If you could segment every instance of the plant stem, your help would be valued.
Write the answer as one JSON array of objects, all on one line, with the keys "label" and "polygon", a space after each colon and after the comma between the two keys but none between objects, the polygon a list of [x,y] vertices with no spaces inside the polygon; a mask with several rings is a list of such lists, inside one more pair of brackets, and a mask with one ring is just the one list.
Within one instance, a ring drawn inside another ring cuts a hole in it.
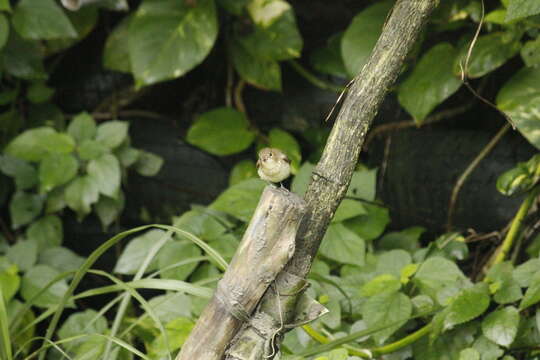
[{"label": "plant stem", "polygon": [[303,77],[309,82],[315,86],[325,90],[334,91],[332,92],[340,93],[344,91],[345,87],[332,84],[320,79],[310,72],[297,62],[293,60],[287,61],[293,69],[297,71],[297,73]]},{"label": "plant stem", "polygon": [[374,356],[382,355],[391,353],[401,349],[409,345],[410,345],[429,333],[431,330],[432,325],[429,323],[411,334],[395,342],[381,347],[375,348],[371,350]]}]

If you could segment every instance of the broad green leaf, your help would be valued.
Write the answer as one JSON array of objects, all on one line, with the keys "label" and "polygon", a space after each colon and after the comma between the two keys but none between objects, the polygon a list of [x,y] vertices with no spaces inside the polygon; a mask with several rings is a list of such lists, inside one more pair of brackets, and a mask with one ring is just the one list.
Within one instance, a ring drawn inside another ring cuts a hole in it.
[{"label": "broad green leaf", "polygon": [[389,212],[387,208],[380,206],[364,203],[363,206],[367,213],[365,214],[345,221],[344,225],[353,231],[366,241],[378,238],[384,231],[386,227],[390,222]]},{"label": "broad green leaf", "polygon": [[242,79],[256,87],[267,90],[281,91],[282,86],[281,79],[281,69],[279,63],[275,60],[262,58],[256,53],[251,52],[239,41],[233,39],[229,47],[229,51],[232,62],[236,70]]},{"label": "broad green leaf", "polygon": [[289,133],[281,129],[277,128],[273,128],[269,133],[269,146],[273,148],[277,148],[284,152],[291,161],[291,172],[295,175],[298,171],[302,157],[301,152],[300,146],[294,137]]},{"label": "broad green leaf", "polygon": [[200,63],[209,54],[217,36],[217,19],[215,5],[213,0],[199,0],[193,4],[171,0],[145,0],[141,5],[130,22],[128,40],[130,60],[133,72],[138,82],[146,85],[166,80],[180,77]]},{"label": "broad green leaf", "polygon": [[511,117],[513,123],[525,138],[534,146],[540,150],[540,116],[536,111],[540,106],[540,68],[523,68],[516,73],[499,91],[497,95],[496,103],[499,109]]},{"label": "broad green leaf", "polygon": [[523,298],[518,309],[522,310],[526,308],[539,302],[540,300],[540,271],[538,271],[531,279],[529,287],[525,293]]},{"label": "broad green leaf", "polygon": [[[481,77],[503,65],[508,60],[517,54],[520,49],[520,43],[516,41],[510,41],[505,38],[504,34],[500,33],[491,33],[491,34],[480,36],[474,45],[471,55],[467,64],[467,68],[463,70],[469,78],[476,78]],[[454,73],[459,76],[462,71],[459,64],[465,65],[470,45],[468,41],[460,50],[460,52],[456,59],[454,66]]]},{"label": "broad green leaf", "polygon": [[[76,336],[94,333],[101,334],[105,334],[108,329],[107,319],[103,315],[99,315],[98,312],[92,309],[87,309],[87,310],[71,314],[63,323],[58,332],[58,338],[61,340]],[[68,349],[72,350],[84,343],[88,339],[82,338],[71,341],[67,343]]]},{"label": "broad green leaf", "polygon": [[[189,318],[177,318],[165,324],[165,327],[167,334],[160,333],[148,346],[148,354],[151,359],[159,359],[166,358],[170,353],[170,351],[174,351],[178,349],[183,345],[195,324]],[[167,341],[165,340],[165,336],[167,336]]]},{"label": "broad green leaf", "polygon": [[118,158],[120,162],[123,167],[129,167],[136,163],[141,153],[141,150],[136,149],[125,145],[115,150],[115,154]]},{"label": "broad green leaf", "polygon": [[5,266],[0,266],[0,288],[3,295],[3,299],[4,303],[9,303],[9,302],[17,292],[19,290],[21,279],[18,273],[18,269],[16,265],[5,264]]},{"label": "broad green leaf", "polygon": [[0,0],[0,11],[12,12],[11,11],[11,9],[10,0]]},{"label": "broad green leaf", "polygon": [[398,249],[402,249],[412,253],[419,248],[419,240],[421,236],[425,231],[425,228],[416,226],[397,232],[392,232],[388,233],[381,238],[377,243],[379,249],[384,250]]},{"label": "broad green leaf", "polygon": [[486,337],[497,344],[508,348],[514,340],[518,331],[520,316],[518,310],[514,307],[510,306],[490,313],[482,322],[482,332]]},{"label": "broad green leaf", "polygon": [[238,39],[250,53],[255,54],[259,57],[269,60],[283,60],[300,57],[303,44],[302,38],[297,27],[293,8],[285,0],[252,0],[247,6],[247,11],[253,22],[254,26],[251,33]]},{"label": "broad green leaf", "polygon": [[46,201],[45,210],[45,214],[51,214],[57,212],[65,208],[66,205],[64,195],[64,190],[66,190],[62,187],[54,189],[49,193],[48,192]]},{"label": "broad green leaf", "polygon": [[474,343],[473,346],[481,355],[481,360],[496,360],[500,358],[504,353],[504,352],[499,346],[488,339],[484,336],[479,336]]},{"label": "broad green leaf", "polygon": [[540,1],[536,0],[510,0],[508,6],[506,20],[508,22],[512,20],[518,19],[538,14],[540,13]]},{"label": "broad green leaf", "polygon": [[229,177],[229,185],[231,186],[236,184],[244,180],[258,177],[256,166],[254,161],[250,160],[242,160],[235,165],[231,171]]},{"label": "broad green leaf", "polygon": [[476,349],[472,348],[466,348],[461,351],[459,355],[459,360],[480,360],[480,354]]},{"label": "broad green leaf", "polygon": [[44,198],[40,195],[27,193],[20,191],[15,193],[10,202],[9,208],[11,219],[12,227],[16,229],[33,221],[42,211]]},{"label": "broad green leaf", "polygon": [[451,44],[442,42],[436,45],[426,52],[422,57],[410,75],[398,88],[398,99],[400,103],[412,116],[417,124],[421,125],[426,117],[436,106],[440,104],[458,90],[461,85],[461,81],[454,75],[452,71],[457,52]]},{"label": "broad green leaf", "polygon": [[[57,270],[45,265],[37,265],[26,272],[23,278],[21,288],[21,294],[24,300],[28,301],[40,292],[46,285],[60,274]],[[63,279],[56,282],[41,294],[37,298],[33,303],[36,306],[44,308],[57,306],[64,295],[68,288],[67,282]]]},{"label": "broad green leaf", "polygon": [[123,19],[109,35],[105,43],[102,62],[104,67],[108,69],[127,73],[131,72],[132,68],[130,60],[128,43],[129,39],[129,27],[132,16],[128,16]]},{"label": "broad green leaf", "polygon": [[436,294],[445,288],[454,286],[458,283],[470,283],[468,280],[454,262],[441,257],[430,257],[420,265],[420,266],[414,277],[414,282],[418,285],[422,292],[436,300]]},{"label": "broad green leaf", "polygon": [[392,275],[388,274],[383,274],[376,277],[365,284],[360,290],[360,295],[367,297],[371,296],[376,295],[385,291],[397,291],[401,288],[401,284],[399,279]]},{"label": "broad green leaf", "polygon": [[187,134],[186,139],[190,144],[197,146],[210,153],[217,155],[229,155],[243,151],[250,146],[255,137],[255,133],[249,129],[249,124],[244,114],[232,108],[224,107],[209,111],[201,115],[192,125],[189,129]]},{"label": "broad green leaf", "polygon": [[112,121],[108,121],[101,124],[97,127],[96,140],[100,142],[109,148],[113,149],[121,145],[128,136],[128,123],[123,121],[114,120]]},{"label": "broad green leaf", "polygon": [[[325,301],[324,305],[328,310],[328,314],[321,318],[321,322],[326,326],[331,329],[338,329],[341,325],[341,307],[337,297],[330,297],[330,299]],[[327,294],[322,296],[328,298]]]},{"label": "broad green leaf", "polygon": [[5,174],[14,178],[17,189],[21,190],[25,190],[31,188],[37,184],[38,180],[37,171],[32,165],[25,161],[8,155],[0,156],[0,171]]},{"label": "broad green leaf", "polygon": [[412,313],[412,304],[409,298],[403,293],[392,291],[387,291],[369,298],[363,306],[363,317],[367,324],[368,328],[379,328],[385,326],[389,326],[384,329],[374,333],[373,336],[377,343],[380,344],[386,340],[402,326],[408,321]]},{"label": "broad green leaf", "polygon": [[521,299],[523,295],[520,286],[514,278],[513,273],[512,264],[508,262],[502,262],[491,267],[488,272],[485,279],[489,285],[491,294],[494,294],[493,299],[500,304],[505,304],[512,303]]},{"label": "broad green leaf", "polygon": [[321,244],[320,250],[320,254],[327,258],[335,261],[341,263],[363,266],[365,258],[365,241],[353,232],[349,230],[343,225],[339,223],[333,223],[328,228]]},{"label": "broad green leaf", "polygon": [[[124,249],[117,262],[113,271],[117,273],[131,275],[136,273],[147,256],[149,251],[159,239],[163,237],[165,233],[164,230],[154,229],[146,232],[144,234],[132,239]],[[154,271],[157,267],[157,258],[154,258],[149,266],[147,267],[146,272]]]},{"label": "broad green leaf", "polygon": [[220,238],[227,230],[226,222],[221,218],[214,214],[213,215],[213,210],[205,209],[201,210],[191,210],[184,213],[178,217],[173,217],[173,225],[176,227],[186,231],[206,241],[209,241],[213,239]]},{"label": "broad green leaf", "polygon": [[47,127],[38,127],[26,131],[14,138],[6,147],[5,152],[9,155],[28,161],[39,161],[50,154],[65,154],[70,153],[74,150],[75,144],[73,138],[67,134],[57,133],[53,128]]},{"label": "broad green leaf", "polygon": [[106,154],[97,159],[92,160],[88,163],[87,170],[88,175],[94,179],[97,185],[99,192],[110,197],[116,198],[120,189],[121,174],[120,165],[116,157],[110,154]]},{"label": "broad green leaf", "polygon": [[391,274],[400,278],[402,269],[412,263],[412,258],[410,254],[402,249],[397,249],[383,252],[378,256],[376,266],[375,272],[378,274]]},{"label": "broad green leaf", "polygon": [[467,258],[469,254],[469,250],[466,242],[464,237],[458,232],[451,232],[443,234],[436,239],[434,244],[435,246],[430,249],[430,256],[443,256],[451,260],[463,260]]},{"label": "broad green leaf", "polygon": [[369,170],[365,169],[366,170],[359,170],[354,172],[351,179],[351,182],[347,190],[347,196],[358,198],[369,201],[374,201],[376,193],[376,187],[377,169],[373,169]]},{"label": "broad green leaf", "polygon": [[[158,263],[158,267],[160,270],[191,258],[197,257],[201,256],[201,251],[198,246],[190,242],[184,241],[174,241],[166,244],[163,247],[157,255]],[[190,262],[192,263],[174,267],[160,273],[160,277],[163,278],[179,280],[186,280],[197,266],[199,262]]]},{"label": "broad green leaf", "polygon": [[532,280],[535,276],[540,270],[540,259],[536,258],[537,259],[531,259],[517,266],[513,272],[513,277],[521,287],[529,287]]},{"label": "broad green leaf", "polygon": [[[77,37],[64,38],[45,41],[45,44],[47,56],[57,53],[70,47],[89,35],[95,27],[98,21],[98,9],[95,7],[87,7],[75,12],[68,12],[67,16],[74,28],[77,34]],[[70,0],[63,0],[66,1]]]},{"label": "broad green leaf", "polygon": [[64,272],[77,270],[81,267],[85,260],[85,258],[78,255],[69,249],[61,246],[57,246],[55,247],[49,247],[40,252],[38,260],[40,264],[49,266],[61,272]]},{"label": "broad green leaf", "polygon": [[105,230],[111,225],[114,220],[118,218],[124,208],[124,196],[121,190],[117,199],[105,196],[100,196],[99,200],[95,206],[95,210],[100,220],[103,229]]},{"label": "broad green leaf", "polygon": [[76,178],[66,188],[64,197],[66,203],[71,209],[77,213],[80,220],[91,211],[91,205],[98,201],[99,193],[99,188],[96,180],[87,175]]},{"label": "broad green leaf", "polygon": [[525,42],[521,49],[520,53],[523,60],[526,66],[531,67],[536,66],[540,64],[540,37],[535,38],[537,39]]},{"label": "broad green leaf", "polygon": [[457,296],[450,305],[448,314],[445,319],[444,324],[445,328],[451,328],[455,326],[469,321],[483,314],[489,306],[490,302],[488,287],[485,283],[479,283],[472,287],[463,289]]},{"label": "broad green leaf", "polygon": [[63,241],[63,229],[62,222],[58,216],[52,215],[47,215],[32,223],[28,228],[26,232],[26,237],[37,244],[39,252],[48,248],[61,245]]},{"label": "broad green leaf", "polygon": [[45,71],[43,64],[43,53],[37,42],[25,40],[19,37],[14,31],[10,31],[8,41],[0,54],[0,64],[2,65],[3,71],[15,77],[30,80],[42,80],[46,79],[48,75]]},{"label": "broad green leaf", "polygon": [[38,248],[35,242],[26,240],[22,241],[20,240],[9,248],[6,253],[6,257],[10,260],[10,262],[16,265],[19,270],[23,271],[27,271],[37,262]]},{"label": "broad green leaf", "polygon": [[310,62],[315,70],[328,75],[340,77],[349,77],[345,67],[341,53],[341,45],[343,33],[339,33],[331,36],[327,41],[325,45],[315,50],[310,57]]},{"label": "broad green leaf", "polygon": [[332,222],[340,222],[356,217],[360,215],[366,214],[366,211],[362,203],[358,201],[350,199],[343,199],[336,211],[332,219]]},{"label": "broad green leaf", "polygon": [[191,313],[192,301],[190,296],[180,292],[174,292],[176,293],[171,293],[154,297],[147,302],[161,322],[168,322],[180,317],[190,317]]},{"label": "broad green leaf", "polygon": [[393,4],[393,1],[382,1],[372,5],[355,16],[345,32],[341,42],[341,52],[346,69],[351,77],[356,76],[367,61],[381,33],[383,25]]},{"label": "broad green leaf", "polygon": [[4,47],[7,42],[9,34],[9,23],[5,16],[2,14],[0,14],[0,50]]},{"label": "broad green leaf", "polygon": [[96,125],[95,121],[90,114],[86,112],[82,112],[75,116],[71,121],[67,129],[68,134],[69,134],[80,144],[86,140],[90,140],[94,138],[96,134]]},{"label": "broad green leaf", "polygon": [[160,170],[164,162],[163,158],[153,153],[141,150],[139,150],[137,156],[137,160],[135,164],[135,170],[140,174],[144,176],[155,176]]},{"label": "broad green leaf", "polygon": [[54,94],[55,90],[47,86],[46,86],[44,82],[35,82],[28,88],[26,93],[27,99],[31,102],[36,104],[45,102],[49,101]]},{"label": "broad green leaf", "polygon": [[82,160],[93,160],[99,158],[103,155],[110,152],[110,149],[102,143],[95,140],[84,140],[80,145],[77,150],[79,155]]},{"label": "broad green leaf", "polygon": [[41,0],[37,1],[31,0],[21,0],[14,9],[13,18],[13,26],[23,38],[35,40],[77,37],[77,33],[69,20],[59,6],[52,0]]},{"label": "broad green leaf", "polygon": [[40,188],[42,192],[48,192],[57,186],[64,185],[77,175],[78,166],[79,166],[77,159],[72,155],[59,153],[57,154],[52,154],[45,157],[41,162],[39,168],[39,172]]},{"label": "broad green leaf", "polygon": [[315,166],[314,164],[308,162],[304,162],[296,175],[293,179],[291,187],[291,191],[300,196],[304,195],[307,189],[308,185],[311,180],[311,176]]},{"label": "broad green leaf", "polygon": [[212,209],[218,210],[231,215],[245,222],[249,221],[259,201],[260,196],[266,184],[265,182],[259,179],[248,179],[226,189],[209,207]]},{"label": "broad green leaf", "polygon": [[429,312],[433,310],[435,305],[434,301],[428,296],[426,295],[418,295],[411,299],[411,300],[415,309],[415,313],[420,314],[424,314]]},{"label": "broad green leaf", "polygon": [[[228,233],[221,236],[214,238],[210,241],[210,245],[228,262],[230,262],[235,253],[240,241],[241,240],[231,233]],[[215,261],[211,260],[211,262],[217,265]]]}]

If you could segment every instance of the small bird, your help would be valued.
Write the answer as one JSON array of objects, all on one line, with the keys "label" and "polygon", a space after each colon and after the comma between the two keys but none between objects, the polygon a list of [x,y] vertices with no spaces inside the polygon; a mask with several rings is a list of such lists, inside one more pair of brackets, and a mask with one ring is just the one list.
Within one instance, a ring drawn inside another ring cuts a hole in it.
[{"label": "small bird", "polygon": [[282,188],[283,186],[281,182],[290,176],[290,164],[291,162],[285,154],[281,150],[274,148],[264,148],[259,151],[259,157],[257,164],[258,174],[262,180],[273,183],[280,183]]}]

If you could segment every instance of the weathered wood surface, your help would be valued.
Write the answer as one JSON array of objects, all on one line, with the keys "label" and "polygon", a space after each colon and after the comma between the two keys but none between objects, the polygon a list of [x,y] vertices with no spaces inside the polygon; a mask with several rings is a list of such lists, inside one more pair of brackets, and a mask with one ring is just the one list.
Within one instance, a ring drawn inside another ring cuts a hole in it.
[{"label": "weathered wood surface", "polygon": [[268,186],[264,190],[256,210],[238,248],[213,297],[201,315],[195,327],[175,360],[213,360],[221,359],[227,346],[238,330],[246,316],[250,316],[266,290],[293,255],[295,248],[295,238],[300,222],[306,211],[305,202],[298,196],[286,190]]},{"label": "weathered wood surface", "polygon": [[[313,172],[310,184],[305,195],[308,211],[303,220],[297,236],[295,254],[282,272],[300,278],[306,277],[328,226],[337,208],[345,195],[358,159],[366,134],[388,90],[395,81],[401,70],[406,57],[415,44],[431,13],[438,4],[438,0],[398,0],[388,18],[381,35],[368,61],[356,78],[347,94],[332,130],[321,158]],[[285,317],[284,321],[286,325],[295,321],[286,315],[294,314],[295,303],[291,298],[283,299],[280,307],[267,305],[275,300],[275,296],[268,291],[262,300],[260,308],[275,309],[271,316],[276,321],[280,316],[278,308]],[[249,359],[269,359],[268,354],[259,352],[255,355],[251,354]],[[265,346],[251,345],[253,349],[261,349]],[[292,289],[282,289],[284,293]],[[243,338],[241,333],[236,338]],[[267,341],[261,337],[260,342]],[[257,312],[254,317],[261,316]]]}]

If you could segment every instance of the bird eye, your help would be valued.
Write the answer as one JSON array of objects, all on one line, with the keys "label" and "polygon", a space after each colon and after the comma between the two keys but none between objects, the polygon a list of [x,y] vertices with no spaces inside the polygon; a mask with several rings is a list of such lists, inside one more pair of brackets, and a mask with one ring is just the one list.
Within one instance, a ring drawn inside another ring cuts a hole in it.
[{"label": "bird eye", "polygon": [[274,155],[271,153],[270,152],[269,157],[272,157]]}]

